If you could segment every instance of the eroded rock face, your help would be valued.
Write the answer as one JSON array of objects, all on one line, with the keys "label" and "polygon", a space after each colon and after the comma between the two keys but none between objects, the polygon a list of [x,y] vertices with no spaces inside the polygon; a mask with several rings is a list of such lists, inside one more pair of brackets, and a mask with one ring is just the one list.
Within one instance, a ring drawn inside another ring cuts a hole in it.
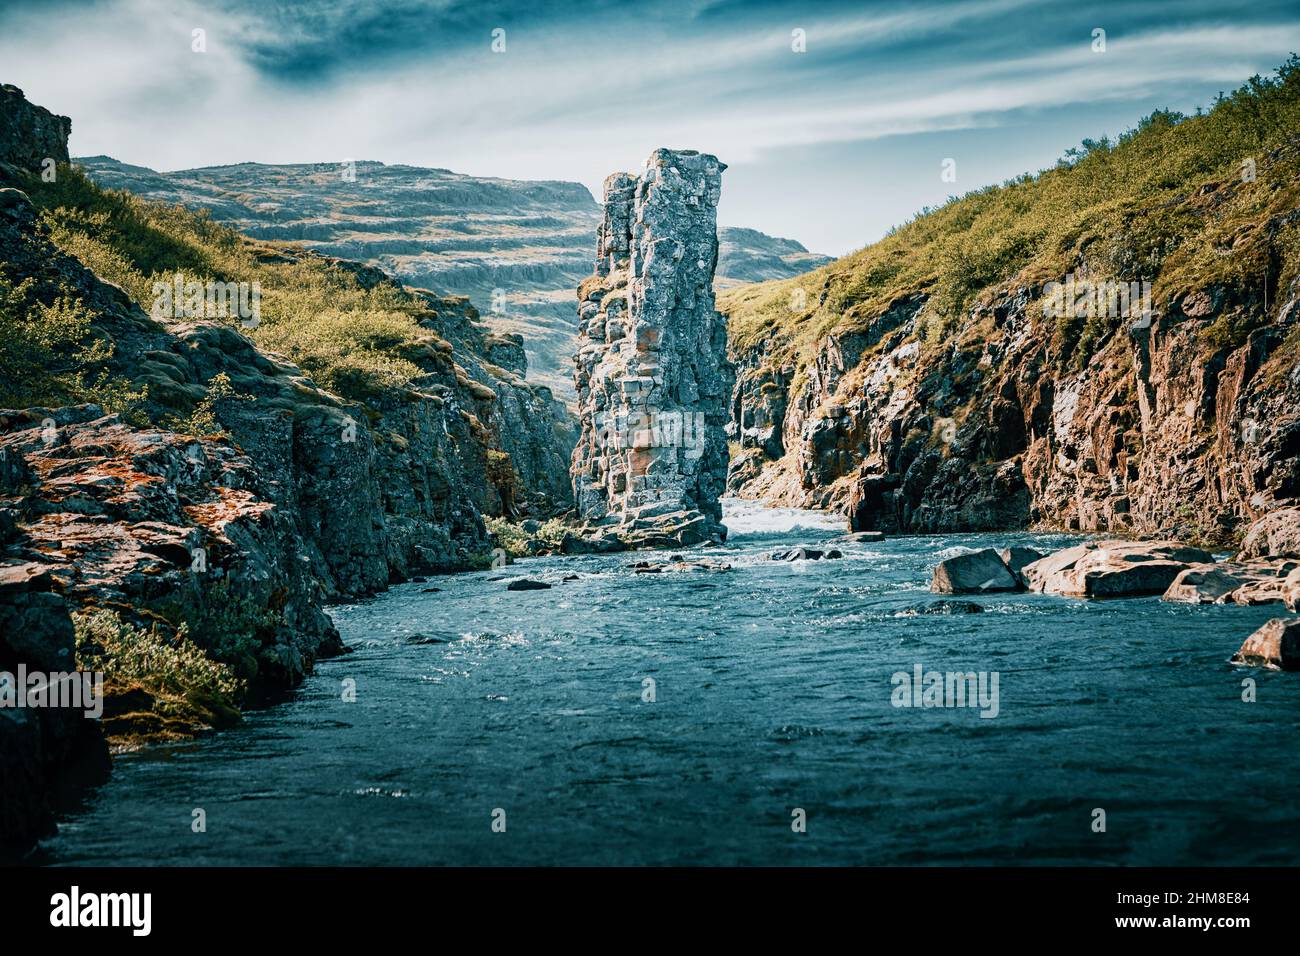
[{"label": "eroded rock face", "polygon": [[0,162],[30,171],[39,171],[47,159],[58,163],[66,163],[69,159],[67,143],[71,128],[71,121],[68,117],[56,115],[44,108],[28,102],[19,88],[4,83],[0,88]]},{"label": "eroded rock face", "polygon": [[[962,317],[962,328],[981,330],[937,344],[925,341],[924,331],[941,313],[925,292],[912,293],[854,316],[853,331],[834,331],[790,357],[797,324],[776,319],[765,337],[748,342],[733,355],[740,372],[734,400],[735,439],[744,446],[731,479],[731,493],[798,507],[823,507],[847,514],[855,530],[939,532],[1033,528],[1168,537],[1230,545],[1245,537],[1244,556],[1284,555],[1300,548],[1300,372],[1295,345],[1300,293],[1288,252],[1279,260],[1277,290],[1266,297],[1248,283],[1214,282],[1155,302],[1149,326],[1117,320],[1086,364],[1066,361],[1041,306],[1043,285],[1017,277],[992,290]],[[1179,209],[1207,221],[1240,187],[1229,178],[1179,200]],[[1300,149],[1288,145],[1267,160],[1276,182],[1293,182]],[[1214,337],[1213,329],[1233,320],[1253,330],[1243,337]],[[834,272],[824,277],[824,289],[839,288]]]},{"label": "eroded rock face", "polygon": [[726,328],[714,307],[713,280],[717,257],[716,209],[724,165],[711,155],[661,149],[652,154],[639,178],[622,172],[606,179],[603,220],[598,233],[596,274],[579,287],[580,340],[575,373],[581,433],[572,461],[573,492],[579,516],[591,522],[618,526],[623,537],[651,545],[689,544],[724,536],[719,498],[725,487],[728,454],[725,432],[734,373],[726,357]]},{"label": "eroded rock face", "polygon": [[[0,863],[22,852],[33,837],[52,828],[54,808],[52,798],[58,783],[76,779],[93,783],[107,773],[108,751],[97,721],[87,718],[81,709],[57,707],[32,708],[0,706]],[[74,632],[68,601],[53,590],[58,582],[41,563],[20,562],[0,565],[0,670],[15,676],[19,662],[44,673],[65,673],[75,669]]]}]

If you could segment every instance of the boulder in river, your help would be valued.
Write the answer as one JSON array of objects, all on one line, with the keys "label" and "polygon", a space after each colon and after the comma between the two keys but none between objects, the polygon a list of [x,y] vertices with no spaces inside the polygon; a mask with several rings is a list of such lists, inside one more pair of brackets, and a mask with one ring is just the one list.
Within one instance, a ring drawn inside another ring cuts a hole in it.
[{"label": "boulder in river", "polygon": [[1237,663],[1267,666],[1283,670],[1300,670],[1300,618],[1273,618],[1248,637],[1236,654],[1232,657],[1232,662]]},{"label": "boulder in river", "polygon": [[600,533],[582,534],[567,531],[563,536],[559,547],[560,553],[568,555],[613,553],[625,550],[626,545],[613,530]]},{"label": "boulder in river", "polygon": [[1300,612],[1300,569],[1292,570],[1284,583],[1283,590],[1283,600],[1286,607],[1291,611]]},{"label": "boulder in river", "polygon": [[1024,589],[1021,583],[996,550],[989,548],[960,555],[940,561],[934,570],[930,590],[936,593],[959,594],[1015,591]]},{"label": "boulder in river", "polygon": [[527,591],[549,589],[553,586],[548,583],[533,580],[524,578],[511,581],[507,586],[507,590],[512,591]]},{"label": "boulder in river", "polygon": [[1032,591],[1075,597],[1095,598],[1152,595],[1163,595],[1181,572],[1194,565],[1213,565],[1213,557],[1201,549],[1166,541],[1145,542],[1103,541],[1086,543],[1059,551],[1025,566],[1021,573],[1027,587]]},{"label": "boulder in river", "polygon": [[1243,562],[1225,562],[1209,565],[1195,565],[1179,573],[1162,598],[1171,602],[1205,604],[1229,604],[1254,605],[1284,602],[1288,575],[1300,566],[1300,562],[1293,559],[1274,559]]}]

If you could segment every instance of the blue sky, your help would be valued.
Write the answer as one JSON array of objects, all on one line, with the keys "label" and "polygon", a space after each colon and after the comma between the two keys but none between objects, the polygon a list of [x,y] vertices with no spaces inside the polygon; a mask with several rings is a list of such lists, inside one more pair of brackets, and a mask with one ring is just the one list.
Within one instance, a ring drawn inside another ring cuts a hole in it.
[{"label": "blue sky", "polygon": [[[449,0],[279,0],[0,0],[0,80],[22,86],[30,99],[73,118],[73,155],[105,154],[162,170],[254,160],[277,163],[362,159],[443,167],[480,175],[581,181],[595,192],[608,172],[636,168],[659,145],[712,151],[727,163],[720,220],[798,239],[812,249],[837,255],[861,247],[928,204],[1050,164],[1083,138],[1117,134],[1157,107],[1190,111],[1300,50],[1300,13],[1294,0],[1189,0],[1182,2],[967,0],[936,2],[799,3],[728,0],[580,3],[533,0],[497,4]],[[192,30],[206,30],[206,53],[192,51]],[[943,160],[956,160],[956,183],[940,179]],[[505,30],[505,52],[492,52],[493,30]],[[805,31],[805,53],[792,50],[793,30]],[[1094,51],[1093,30],[1105,30],[1105,52]]]}]

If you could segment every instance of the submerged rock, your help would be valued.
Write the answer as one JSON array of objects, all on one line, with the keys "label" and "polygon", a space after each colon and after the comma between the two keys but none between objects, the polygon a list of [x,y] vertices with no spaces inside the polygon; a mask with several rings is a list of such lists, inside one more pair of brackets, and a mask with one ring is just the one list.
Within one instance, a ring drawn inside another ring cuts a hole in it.
[{"label": "submerged rock", "polygon": [[937,593],[961,594],[1022,590],[1022,584],[996,550],[990,548],[957,556],[941,561],[934,569],[930,590]]},{"label": "submerged rock", "polygon": [[527,579],[518,579],[510,582],[507,586],[507,590],[512,591],[531,591],[536,590],[551,589],[552,585],[548,583]]},{"label": "submerged rock", "polygon": [[725,538],[719,498],[725,487],[728,455],[726,433],[733,371],[726,355],[726,322],[715,309],[712,282],[717,259],[716,209],[725,165],[709,154],[661,149],[653,152],[641,176],[619,173],[606,179],[603,218],[598,234],[596,273],[579,287],[580,336],[575,375],[581,433],[570,467],[578,516],[594,522],[618,522],[619,536],[631,547],[672,547]]},{"label": "submerged rock", "polygon": [[1269,621],[1249,636],[1231,660],[1236,663],[1266,666],[1289,671],[1300,670],[1300,618],[1276,618]]},{"label": "submerged rock", "polygon": [[976,602],[952,600],[937,600],[925,604],[917,605],[909,609],[909,613],[921,615],[951,615],[981,613],[986,609]]},{"label": "submerged rock", "polygon": [[884,541],[886,537],[885,533],[881,531],[859,531],[844,535],[843,540],[853,543],[871,543]]},{"label": "submerged rock", "polygon": [[1213,557],[1201,549],[1170,542],[1143,542],[1106,541],[1086,543],[1059,551],[1025,566],[1021,573],[1028,588],[1037,592],[1088,598],[1154,595],[1163,595],[1180,573],[1195,565],[1213,565]]}]

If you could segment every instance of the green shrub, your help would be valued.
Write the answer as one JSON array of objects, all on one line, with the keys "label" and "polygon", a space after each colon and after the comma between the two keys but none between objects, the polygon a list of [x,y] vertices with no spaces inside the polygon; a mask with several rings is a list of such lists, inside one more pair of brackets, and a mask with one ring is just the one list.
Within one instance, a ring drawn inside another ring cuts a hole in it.
[{"label": "green shrub", "polygon": [[274,641],[275,632],[283,624],[283,614],[255,599],[232,588],[228,578],[213,579],[205,578],[201,586],[185,589],[180,596],[159,605],[155,610],[176,628],[184,628],[190,639],[212,659],[228,666],[241,678],[252,682],[258,674],[257,655],[262,646]]},{"label": "green shrub", "polygon": [[145,391],[133,389],[125,380],[110,375],[103,364],[113,355],[110,345],[92,335],[91,316],[82,303],[65,290],[38,289],[35,280],[29,277],[15,284],[0,268],[0,407],[52,406],[90,402],[106,407],[106,411],[130,414],[145,397]]},{"label": "green shrub", "polygon": [[87,610],[73,613],[77,665],[80,670],[104,673],[108,689],[121,692],[135,685],[153,697],[153,710],[160,715],[185,719],[197,717],[206,724],[214,713],[226,714],[235,709],[244,687],[227,666],[211,659],[190,639],[184,626],[178,629],[174,637],[168,637],[156,625],[147,630],[125,623],[116,612],[106,610]]}]

